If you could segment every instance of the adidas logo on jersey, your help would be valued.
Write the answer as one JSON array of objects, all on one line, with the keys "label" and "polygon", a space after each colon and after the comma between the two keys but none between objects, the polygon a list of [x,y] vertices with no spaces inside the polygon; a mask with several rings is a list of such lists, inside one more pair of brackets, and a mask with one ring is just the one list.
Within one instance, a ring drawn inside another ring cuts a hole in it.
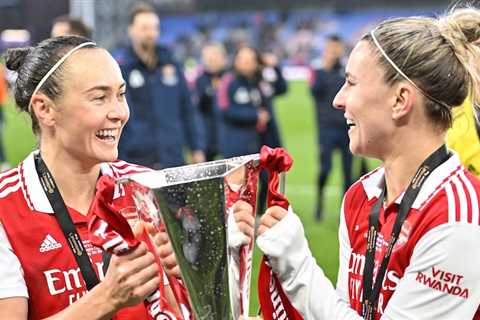
[{"label": "adidas logo on jersey", "polygon": [[44,240],[43,240],[39,249],[40,252],[45,252],[60,248],[63,246],[55,240],[50,234],[47,234],[47,235]]}]

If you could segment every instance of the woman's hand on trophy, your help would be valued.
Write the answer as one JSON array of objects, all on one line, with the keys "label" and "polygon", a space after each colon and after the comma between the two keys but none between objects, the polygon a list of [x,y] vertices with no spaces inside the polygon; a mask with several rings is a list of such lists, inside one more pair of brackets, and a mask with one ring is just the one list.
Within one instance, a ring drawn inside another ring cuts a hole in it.
[{"label": "woman's hand on trophy", "polygon": [[154,242],[157,248],[157,253],[161,262],[165,272],[170,276],[173,276],[179,278],[181,277],[180,269],[177,262],[176,257],[167,234],[165,231],[160,231],[153,236]]},{"label": "woman's hand on trophy", "polygon": [[268,208],[263,216],[261,217],[259,226],[257,231],[257,235],[259,236],[274,226],[287,215],[288,211],[283,208],[279,206],[274,206],[269,208]]},{"label": "woman's hand on trophy", "polygon": [[255,220],[254,215],[253,208],[247,201],[240,200],[233,204],[233,212],[235,220],[239,230],[248,237],[253,240],[254,234],[254,230]]},{"label": "woman's hand on trophy", "polygon": [[159,272],[159,267],[155,262],[153,254],[148,251],[145,243],[141,243],[138,247],[126,254],[120,255],[112,255],[108,270],[104,279],[97,290],[102,290],[106,293],[103,295],[112,306],[114,310],[118,310],[124,307],[135,305],[143,301],[146,297],[157,289],[160,283]]}]

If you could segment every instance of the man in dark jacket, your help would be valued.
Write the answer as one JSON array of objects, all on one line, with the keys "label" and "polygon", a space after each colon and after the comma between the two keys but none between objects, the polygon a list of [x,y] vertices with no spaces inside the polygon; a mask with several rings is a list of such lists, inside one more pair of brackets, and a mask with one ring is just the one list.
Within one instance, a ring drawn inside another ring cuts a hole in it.
[{"label": "man in dark jacket", "polygon": [[114,51],[113,55],[116,57],[127,85],[127,99],[130,109],[130,119],[123,132],[119,148],[120,156],[124,160],[154,168],[161,168],[185,165],[184,153],[184,147],[188,146],[192,153],[192,162],[201,162],[205,160],[204,153],[204,134],[201,128],[198,112],[192,103],[189,90],[182,70],[174,60],[170,52],[165,48],[158,46],[156,42],[159,34],[159,18],[153,8],[145,5],[134,7],[130,17],[129,34],[131,42],[128,46]]},{"label": "man in dark jacket", "polygon": [[325,187],[327,179],[332,167],[332,156],[335,149],[341,150],[344,178],[344,191],[346,191],[352,182],[352,155],[349,149],[348,129],[346,123],[343,110],[335,109],[332,105],[333,99],[345,82],[344,71],[341,61],[344,51],[344,44],[338,36],[333,35],[327,39],[319,68],[314,69],[311,85],[311,93],[315,101],[319,151],[320,169],[318,180],[318,190],[317,203],[314,216],[317,221],[323,219],[323,210]]}]

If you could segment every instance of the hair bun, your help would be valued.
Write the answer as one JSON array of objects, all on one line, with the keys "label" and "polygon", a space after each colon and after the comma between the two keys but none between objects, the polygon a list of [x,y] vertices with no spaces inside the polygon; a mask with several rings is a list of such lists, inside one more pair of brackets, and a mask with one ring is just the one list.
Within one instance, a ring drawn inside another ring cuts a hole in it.
[{"label": "hair bun", "polygon": [[6,66],[9,70],[16,71],[22,66],[24,62],[26,57],[33,49],[32,47],[24,47],[20,48],[8,49],[5,55],[5,60]]},{"label": "hair bun", "polygon": [[441,34],[448,40],[455,42],[455,40],[469,43],[473,43],[480,40],[480,11],[472,8],[465,8],[455,9],[450,14],[440,17],[437,24]]}]

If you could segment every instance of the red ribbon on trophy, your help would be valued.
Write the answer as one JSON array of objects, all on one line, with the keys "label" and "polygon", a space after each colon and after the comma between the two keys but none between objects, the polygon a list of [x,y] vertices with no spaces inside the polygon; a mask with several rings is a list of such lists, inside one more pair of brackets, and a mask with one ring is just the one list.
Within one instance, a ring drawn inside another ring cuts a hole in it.
[{"label": "red ribbon on trophy", "polygon": [[[143,232],[140,236],[136,238],[127,220],[121,213],[121,209],[118,205],[114,204],[113,198],[115,187],[115,180],[111,177],[107,176],[103,176],[98,180],[96,195],[88,214],[88,227],[92,244],[99,247],[110,253],[120,255],[135,249],[142,241],[146,243],[148,250],[155,256],[155,261],[160,268],[159,274],[160,280],[159,288],[144,301],[145,306],[151,319],[163,319],[170,320],[183,319],[183,317],[178,315],[168,303],[165,297],[164,278],[165,275],[158,256],[147,232],[146,228],[143,228]],[[179,287],[178,280],[168,278],[174,282],[169,282],[175,295],[181,295],[182,290]]]},{"label": "red ribbon on trophy", "polygon": [[[282,288],[280,282],[268,264],[268,259],[265,255],[261,262],[258,283],[258,292],[261,311],[262,311],[263,319],[268,320],[275,320],[279,319],[292,320],[303,320],[302,316],[292,305]],[[268,182],[267,207],[278,206],[288,210],[289,205],[288,198],[278,191],[280,173],[288,171],[292,165],[293,159],[284,148],[277,148],[273,149],[263,145],[260,154],[260,168],[268,171]]]}]

